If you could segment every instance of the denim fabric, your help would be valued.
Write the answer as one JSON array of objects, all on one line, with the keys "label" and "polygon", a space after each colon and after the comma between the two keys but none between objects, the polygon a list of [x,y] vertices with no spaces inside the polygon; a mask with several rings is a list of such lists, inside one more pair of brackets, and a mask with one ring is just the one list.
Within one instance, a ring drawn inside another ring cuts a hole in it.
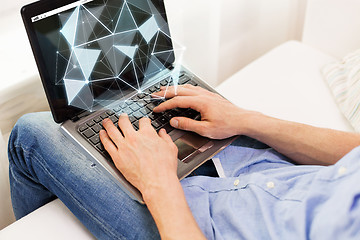
[{"label": "denim fabric", "polygon": [[71,143],[63,135],[59,130],[59,125],[54,123],[49,113],[41,113],[27,115],[19,120],[12,132],[9,143],[10,177],[12,203],[17,220],[57,197],[61,199],[64,203],[85,226],[99,239],[160,239],[155,223],[146,207],[130,199],[112,180],[108,178]]},{"label": "denim fabric", "polygon": [[[205,176],[192,176],[181,181],[189,205],[198,224],[208,239],[358,239],[360,230],[360,148],[355,149],[336,164],[328,167],[314,166],[294,166],[288,159],[267,146],[252,139],[243,136],[216,156],[222,163],[226,178],[220,178]],[[146,207],[132,200],[116,186],[112,179],[107,177],[70,142],[60,133],[58,125],[53,122],[49,113],[41,113],[28,115],[20,119],[12,132],[9,144],[10,176],[13,207],[18,219],[55,198],[59,197],[81,222],[99,239],[160,239],[154,222]],[[197,173],[208,175],[212,167],[205,164]]]}]

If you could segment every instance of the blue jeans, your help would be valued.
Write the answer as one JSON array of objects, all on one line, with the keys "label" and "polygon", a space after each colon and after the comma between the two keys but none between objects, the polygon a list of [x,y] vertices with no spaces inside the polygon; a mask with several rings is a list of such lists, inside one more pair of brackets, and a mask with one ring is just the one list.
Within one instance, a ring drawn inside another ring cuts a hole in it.
[{"label": "blue jeans", "polygon": [[[19,120],[13,130],[9,142],[10,180],[12,202],[16,218],[19,219],[56,198],[60,199],[85,226],[99,239],[160,239],[159,234],[153,219],[145,205],[142,205],[131,199],[120,189],[112,179],[103,174],[93,162],[86,158],[59,130],[59,125],[55,124],[50,113],[27,114]],[[256,141],[245,137],[241,137],[233,144],[257,148],[263,148],[268,147]],[[210,164],[196,170],[196,175],[212,172]]]}]

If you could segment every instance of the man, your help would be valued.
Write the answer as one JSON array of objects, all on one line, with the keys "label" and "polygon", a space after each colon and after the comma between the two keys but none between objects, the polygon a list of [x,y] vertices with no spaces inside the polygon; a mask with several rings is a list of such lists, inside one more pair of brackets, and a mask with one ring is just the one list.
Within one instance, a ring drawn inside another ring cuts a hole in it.
[{"label": "man", "polygon": [[12,133],[9,144],[10,174],[12,198],[15,215],[18,219],[58,196],[68,207],[98,239],[158,239],[160,235],[164,239],[299,239],[309,238],[320,239],[340,239],[356,238],[360,236],[360,150],[360,135],[318,128],[271,118],[260,113],[240,109],[218,95],[197,87],[186,85],[177,88],[177,95],[174,88],[163,89],[156,94],[170,99],[153,110],[159,112],[177,107],[195,109],[201,113],[201,122],[177,116],[170,121],[173,127],[195,132],[208,138],[221,139],[241,134],[238,140],[217,155],[223,166],[226,178],[199,176],[188,177],[180,183],[176,175],[177,163],[177,148],[163,129],[156,133],[147,117],[140,120],[140,129],[136,132],[125,115],[120,116],[118,124],[123,134],[108,119],[103,122],[104,129],[100,134],[102,143],[123,175],[142,193],[146,206],[136,203],[120,190],[112,180],[106,177],[69,142],[60,134],[58,125],[52,122],[48,114],[29,115],[20,119]]}]

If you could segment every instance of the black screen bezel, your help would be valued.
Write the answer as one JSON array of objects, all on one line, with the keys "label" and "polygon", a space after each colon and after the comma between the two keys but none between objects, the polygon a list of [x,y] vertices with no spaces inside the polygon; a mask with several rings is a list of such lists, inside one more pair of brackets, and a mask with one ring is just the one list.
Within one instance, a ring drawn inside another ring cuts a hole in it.
[{"label": "black screen bezel", "polygon": [[[73,118],[85,110],[68,105],[66,99],[59,99],[56,97],[56,93],[54,85],[51,82],[49,74],[44,61],[39,43],[31,18],[33,17],[61,7],[78,1],[80,0],[42,0],[30,4],[25,6],[21,10],[21,14],[26,30],[30,43],[40,76],[51,111],[55,122],[60,123]],[[165,12],[165,8],[163,0],[150,0],[160,8],[160,12],[164,20],[168,23],[167,17]],[[171,68],[175,60],[175,56],[174,59],[165,66],[167,68]],[[171,42],[169,47],[173,48],[172,41]]]}]

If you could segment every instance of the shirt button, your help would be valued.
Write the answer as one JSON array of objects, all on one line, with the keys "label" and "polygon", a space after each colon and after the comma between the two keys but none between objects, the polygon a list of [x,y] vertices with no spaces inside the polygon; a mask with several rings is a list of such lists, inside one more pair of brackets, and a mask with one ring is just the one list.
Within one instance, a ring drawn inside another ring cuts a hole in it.
[{"label": "shirt button", "polygon": [[338,173],[340,175],[344,175],[346,173],[347,169],[348,168],[346,168],[342,166],[342,167],[339,168]]},{"label": "shirt button", "polygon": [[267,184],[266,184],[268,188],[272,189],[272,188],[276,187],[275,186],[274,182],[267,182]]},{"label": "shirt button", "polygon": [[234,186],[238,186],[240,182],[239,178],[238,180],[237,178],[234,182]]}]

